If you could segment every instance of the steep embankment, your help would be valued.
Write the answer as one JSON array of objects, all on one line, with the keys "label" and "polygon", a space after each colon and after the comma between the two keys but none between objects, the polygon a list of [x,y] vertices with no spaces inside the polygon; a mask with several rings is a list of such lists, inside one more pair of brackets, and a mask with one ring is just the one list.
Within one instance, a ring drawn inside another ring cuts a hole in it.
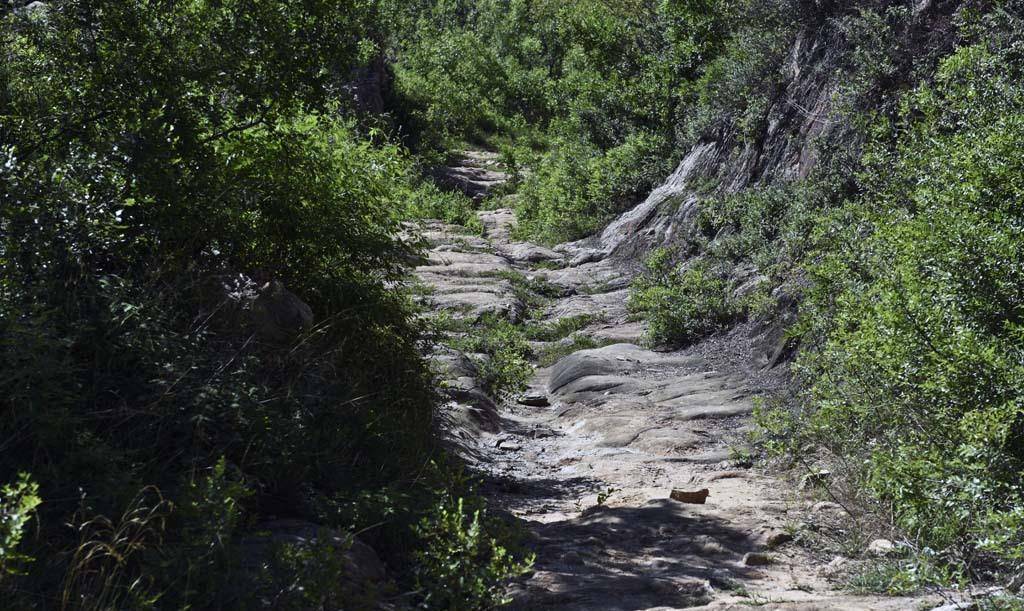
[{"label": "steep embankment", "polygon": [[[437,222],[425,223],[423,235],[430,243],[429,260],[416,271],[426,301],[452,332],[444,342],[458,346],[492,316],[522,327],[556,329],[569,320],[582,321],[570,337],[549,334],[530,345],[531,360],[541,360],[523,394],[501,400],[488,394],[489,356],[439,347],[435,357],[448,391],[451,439],[485,477],[485,490],[493,506],[521,519],[537,557],[534,573],[514,588],[514,609],[640,609],[693,607],[728,608],[755,605],[794,609],[904,609],[940,601],[851,596],[839,590],[836,580],[854,561],[819,553],[793,542],[793,534],[832,528],[842,522],[840,506],[796,492],[793,486],[753,469],[743,445],[755,396],[771,380],[753,368],[732,368],[697,351],[655,352],[638,346],[644,325],[630,320],[625,306],[630,270],[608,247],[616,234],[623,235],[655,198],[610,226],[599,249],[570,244],[551,249],[509,240],[515,216],[505,208],[480,213],[483,236]],[[685,161],[663,192],[683,192],[690,174],[711,147],[702,147]],[[601,347],[572,351],[580,345]]]}]

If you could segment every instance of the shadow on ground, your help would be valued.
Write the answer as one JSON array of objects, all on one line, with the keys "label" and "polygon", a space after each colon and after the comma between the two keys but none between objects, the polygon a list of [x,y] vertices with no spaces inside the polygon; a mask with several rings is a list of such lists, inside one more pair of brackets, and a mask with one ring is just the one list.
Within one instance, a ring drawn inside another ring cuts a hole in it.
[{"label": "shadow on ground", "polygon": [[535,573],[515,589],[512,609],[594,609],[629,611],[662,606],[677,607],[697,606],[709,603],[715,590],[740,590],[745,582],[757,580],[762,574],[755,568],[743,566],[740,559],[753,545],[746,533],[733,529],[725,521],[671,500],[651,500],[640,507],[593,507],[578,518],[547,523],[525,521],[524,525],[532,534],[531,548],[537,555]]}]

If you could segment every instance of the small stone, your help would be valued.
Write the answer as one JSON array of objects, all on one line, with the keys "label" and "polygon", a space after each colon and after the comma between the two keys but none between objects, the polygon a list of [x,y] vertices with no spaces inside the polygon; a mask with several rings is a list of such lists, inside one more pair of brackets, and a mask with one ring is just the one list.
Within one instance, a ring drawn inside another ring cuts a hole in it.
[{"label": "small stone", "polygon": [[822,501],[813,505],[811,509],[812,513],[839,512],[843,510],[839,504],[827,501]]},{"label": "small stone", "polygon": [[726,471],[715,473],[707,477],[706,481],[711,482],[727,479],[731,479],[742,478],[746,476],[746,472],[732,470],[734,471]]},{"label": "small stone", "polygon": [[774,530],[768,532],[764,542],[768,548],[775,548],[794,540],[794,536],[786,531]]},{"label": "small stone", "polygon": [[517,443],[508,437],[504,437],[495,442],[495,447],[502,450],[511,451],[516,451],[522,449],[522,446]]},{"label": "small stone", "polygon": [[827,470],[821,470],[805,474],[801,479],[799,487],[802,490],[807,490],[824,486],[831,477],[831,472]]},{"label": "small stone", "polygon": [[895,554],[897,550],[897,546],[892,541],[885,539],[876,539],[869,544],[866,549],[866,553],[871,556],[878,557],[886,557]]},{"label": "small stone", "polygon": [[692,545],[697,552],[705,556],[722,555],[728,553],[728,550],[717,540],[712,537],[706,536],[699,536],[692,540]]},{"label": "small stone", "polygon": [[522,405],[534,407],[545,407],[550,406],[549,398],[543,394],[528,394],[520,397],[518,403]]},{"label": "small stone", "polygon": [[603,549],[606,545],[603,540],[595,536],[591,536],[582,541],[582,543],[587,546],[595,547]]},{"label": "small stone", "polygon": [[850,561],[846,558],[841,556],[836,556],[826,565],[819,570],[819,574],[824,577],[833,578],[843,573]]},{"label": "small stone", "polygon": [[705,504],[709,494],[709,490],[705,489],[691,492],[676,489],[671,492],[670,498],[681,503],[696,504]]},{"label": "small stone", "polygon": [[765,566],[773,563],[773,559],[767,554],[755,552],[750,552],[744,555],[742,563],[746,566]]}]

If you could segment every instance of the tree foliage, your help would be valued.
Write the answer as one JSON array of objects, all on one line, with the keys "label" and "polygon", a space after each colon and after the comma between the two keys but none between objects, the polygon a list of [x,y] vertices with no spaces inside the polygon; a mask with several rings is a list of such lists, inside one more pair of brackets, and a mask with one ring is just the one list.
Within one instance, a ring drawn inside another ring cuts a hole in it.
[{"label": "tree foliage", "polygon": [[[21,608],[55,608],[60,603],[78,608],[242,607],[257,588],[237,585],[237,544],[270,516],[297,518],[340,529],[371,527],[378,549],[400,565],[413,560],[404,536],[433,503],[433,487],[448,487],[433,434],[435,398],[421,353],[420,328],[406,294],[395,289],[412,251],[397,235],[410,201],[429,208],[441,193],[418,186],[404,152],[363,126],[351,100],[351,76],[386,37],[388,7],[359,0],[108,1],[56,0],[32,7],[0,10],[0,423],[4,446],[0,470],[5,482],[28,470],[39,481],[41,528],[20,543],[37,561],[10,591]],[[0,562],[9,568],[21,523],[11,525]],[[31,508],[23,501],[3,510],[20,521]]]},{"label": "tree foliage", "polygon": [[971,562],[986,557],[1019,560],[1024,549],[1021,526],[1024,498],[1019,482],[1024,469],[1024,431],[1022,326],[1024,239],[1021,203],[1024,171],[1019,152],[1024,142],[1024,92],[1021,88],[1022,48],[1017,36],[993,36],[985,42],[964,47],[942,61],[933,84],[922,85],[904,97],[901,112],[893,123],[881,123],[859,179],[865,192],[836,214],[830,226],[840,247],[813,266],[815,285],[805,319],[825,341],[820,350],[808,351],[800,364],[809,382],[806,433],[840,455],[863,458],[863,483],[892,509],[898,523],[925,545],[949,551],[955,558]]}]

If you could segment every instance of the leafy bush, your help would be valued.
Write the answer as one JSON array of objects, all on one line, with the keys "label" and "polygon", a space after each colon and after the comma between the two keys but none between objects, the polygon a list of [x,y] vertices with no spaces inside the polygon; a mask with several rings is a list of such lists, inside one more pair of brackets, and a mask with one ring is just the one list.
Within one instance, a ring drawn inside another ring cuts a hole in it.
[{"label": "leafy bush", "polygon": [[519,234],[551,243],[581,238],[597,230],[619,213],[644,196],[670,171],[673,156],[667,151],[664,139],[651,135],[638,133],[632,135],[623,143],[607,151],[568,138],[556,141],[550,150],[530,165],[537,167],[522,183],[516,205]]},{"label": "leafy bush", "polygon": [[1024,555],[1024,493],[1019,485],[1024,466],[1022,315],[1024,276],[1024,221],[1020,207],[1024,170],[1019,152],[1024,144],[1024,90],[1020,87],[1023,65],[1018,21],[1009,40],[993,35],[984,43],[962,48],[942,62],[933,85],[923,85],[906,96],[896,122],[880,124],[860,178],[865,194],[832,216],[823,231],[843,247],[823,257],[812,269],[815,282],[803,320],[808,338],[824,337],[819,349],[805,351],[798,365],[808,384],[806,408],[794,425],[801,434],[840,455],[862,460],[862,484],[889,507],[898,524],[927,546],[948,551],[949,558],[973,564],[984,559],[1019,562]]},{"label": "leafy bush", "polygon": [[482,355],[477,364],[480,370],[481,381],[488,393],[497,396],[506,396],[523,390],[533,373],[533,368],[528,359],[531,351],[521,326],[514,324],[504,317],[492,314],[486,314],[462,335],[449,340],[449,344],[456,349],[472,355]]},{"label": "leafy bush", "polygon": [[27,474],[21,473],[15,483],[6,485],[0,491],[0,582],[8,575],[18,574],[24,569],[20,568],[33,559],[17,551],[27,524],[42,501],[38,496],[38,486]]},{"label": "leafy bush", "polygon": [[727,137],[737,136],[742,140],[753,140],[766,125],[771,106],[784,79],[783,59],[801,23],[808,15],[802,13],[788,0],[773,0],[768,2],[745,2],[734,6],[729,18],[730,31],[719,54],[711,58],[698,79],[690,85],[690,114],[684,117],[683,129],[686,141],[692,142],[708,134]]},{"label": "leafy bush", "polygon": [[423,519],[417,529],[418,537],[429,543],[418,554],[419,564],[416,581],[421,589],[423,603],[422,608],[464,611],[491,609],[511,601],[505,596],[505,583],[527,572],[532,565],[532,557],[519,562],[492,538],[488,538],[483,527],[484,516],[479,509],[467,512],[463,498],[444,498],[430,515]]},{"label": "leafy bush", "polygon": [[[5,441],[0,474],[9,481],[24,470],[39,478],[40,529],[21,543],[26,555],[48,559],[0,582],[6,600],[20,608],[40,608],[61,597],[77,608],[185,608],[196,604],[224,608],[241,605],[223,586],[241,535],[269,516],[297,518],[343,531],[374,527],[366,534],[411,583],[409,529],[431,505],[445,472],[423,466],[439,454],[433,432],[435,397],[410,299],[395,289],[411,252],[396,235],[409,208],[449,207],[445,196],[412,183],[409,163],[399,148],[360,130],[349,103],[347,79],[376,40],[386,37],[376,3],[318,0],[297,4],[270,0],[184,3],[56,0],[32,11],[0,9],[0,355],[0,431]],[[22,487],[20,504],[4,509],[22,521],[37,491]]]},{"label": "leafy bush", "polygon": [[550,342],[558,341],[585,329],[589,325],[600,320],[600,315],[588,314],[582,314],[560,318],[553,322],[544,324],[530,326],[525,329],[526,336],[532,340]]},{"label": "leafy bush", "polygon": [[703,65],[723,47],[728,3],[712,0],[697,2],[642,0],[631,5],[598,1],[545,3],[499,0],[453,0],[410,6],[399,19],[406,34],[397,42],[396,93],[392,106],[411,128],[408,140],[415,150],[455,146],[464,141],[487,141],[501,145],[517,170],[524,167],[522,196],[517,207],[522,235],[551,242],[582,237],[645,195],[671,168],[680,148],[674,146],[675,124],[690,94],[685,84],[698,77]]},{"label": "leafy bush", "polygon": [[646,271],[631,287],[629,306],[634,313],[643,315],[648,323],[648,339],[655,344],[684,344],[700,339],[722,328],[736,318],[737,310],[730,297],[731,285],[721,273],[711,268],[706,261],[699,260],[683,268],[674,259],[673,251],[660,249],[653,252],[645,263]]},{"label": "leafy bush", "polygon": [[482,225],[475,211],[476,209],[471,199],[459,192],[441,190],[435,185],[428,183],[424,183],[411,190],[408,197],[406,214],[409,218],[420,219],[438,219],[450,224],[458,225],[477,232],[482,231]]}]

